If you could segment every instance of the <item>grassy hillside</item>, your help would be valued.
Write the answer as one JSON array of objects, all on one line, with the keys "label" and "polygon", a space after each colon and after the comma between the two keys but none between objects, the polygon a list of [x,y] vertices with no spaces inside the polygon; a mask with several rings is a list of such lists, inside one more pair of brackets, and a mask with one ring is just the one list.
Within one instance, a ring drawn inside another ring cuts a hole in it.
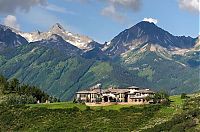
[{"label": "grassy hillside", "polygon": [[[200,110],[195,108],[199,108],[199,103],[194,100],[200,99],[199,97],[186,99],[181,99],[179,95],[170,97],[172,102],[170,106],[151,105],[139,106],[125,106],[116,105],[104,107],[87,107],[81,104],[74,104],[70,102],[47,104],[37,104],[22,106],[0,106],[0,131],[121,131],[155,131],[155,132],[163,130],[163,131],[176,130],[180,127],[183,127],[179,130],[194,131],[199,131],[200,129],[198,121],[200,119],[199,114]],[[187,118],[184,117],[187,115]],[[173,122],[173,124],[169,123]]]}]

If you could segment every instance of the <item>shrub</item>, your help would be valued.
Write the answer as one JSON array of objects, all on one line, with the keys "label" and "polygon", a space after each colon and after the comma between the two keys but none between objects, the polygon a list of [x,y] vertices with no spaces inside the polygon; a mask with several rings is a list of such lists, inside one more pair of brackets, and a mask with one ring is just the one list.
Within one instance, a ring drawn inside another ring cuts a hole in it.
[{"label": "shrub", "polygon": [[160,103],[167,106],[168,105],[170,105],[169,95],[167,93],[163,92],[158,92],[154,95],[153,99],[154,103]]},{"label": "shrub", "polygon": [[181,95],[181,99],[186,99],[187,98],[187,94],[186,93],[182,93]]},{"label": "shrub", "polygon": [[193,120],[195,116],[199,115],[200,111],[199,109],[195,110],[192,110],[186,113],[182,113],[181,115],[175,115],[172,119],[168,121],[157,125],[151,128],[146,129],[145,131],[149,132],[153,131],[155,132],[164,131],[168,131],[170,130],[175,132],[176,131],[184,131],[188,128],[190,128],[196,125],[196,124],[195,120]]},{"label": "shrub", "polygon": [[87,105],[85,111],[90,111],[92,109],[88,106]]},{"label": "shrub", "polygon": [[73,103],[78,103],[78,102],[75,97],[73,100]]},{"label": "shrub", "polygon": [[[0,94],[10,94],[14,93],[20,95],[21,95],[22,99],[18,99],[22,101],[23,101],[24,95],[35,98],[41,102],[46,102],[44,101],[49,100],[51,102],[55,102],[59,101],[54,97],[51,97],[47,94],[45,93],[37,87],[33,86],[26,85],[22,84],[20,84],[19,80],[15,78],[9,81],[4,77],[0,75]],[[10,99],[12,98],[10,97],[9,97]],[[25,98],[27,98],[26,96]],[[12,101],[14,101],[13,99]]]},{"label": "shrub", "polygon": [[146,113],[158,111],[161,107],[160,105],[149,105],[151,106],[146,106],[143,108],[143,112]]},{"label": "shrub", "polygon": [[77,112],[81,110],[79,108],[75,106],[76,107],[70,108],[69,108],[66,110],[70,113]]},{"label": "shrub", "polygon": [[11,105],[26,104],[32,104],[36,102],[36,98],[32,97],[34,96],[20,95],[22,96],[14,94],[9,94],[11,95],[8,95],[2,103],[7,105]]},{"label": "shrub", "polygon": [[141,108],[130,106],[132,107],[124,107],[120,108],[120,111],[123,112],[132,112],[137,113],[142,112],[142,109]]}]

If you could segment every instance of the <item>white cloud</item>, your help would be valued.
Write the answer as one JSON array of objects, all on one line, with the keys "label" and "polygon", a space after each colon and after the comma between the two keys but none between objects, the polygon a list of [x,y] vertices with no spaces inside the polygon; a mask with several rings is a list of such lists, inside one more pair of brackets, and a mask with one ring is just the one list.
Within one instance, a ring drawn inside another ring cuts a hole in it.
[{"label": "white cloud", "polygon": [[156,24],[158,23],[158,20],[153,18],[144,18],[143,21],[145,21]]},{"label": "white cloud", "polygon": [[41,8],[47,9],[47,10],[56,12],[60,13],[69,14],[73,15],[77,13],[70,11],[65,8],[52,4],[49,3],[47,6],[41,6]]},{"label": "white cloud", "polygon": [[4,25],[5,25],[18,30],[20,29],[20,26],[17,22],[17,18],[16,17],[12,15],[8,15],[8,16],[4,18]]},{"label": "white cloud", "polygon": [[124,20],[124,16],[121,14],[119,13],[121,12],[117,12],[115,7],[111,5],[109,6],[104,8],[101,13],[103,16],[111,17],[112,19],[122,22]]},{"label": "white cloud", "polygon": [[36,29],[38,28],[41,29],[45,29],[50,28],[48,27],[56,23],[61,23],[57,16],[54,15],[48,11],[43,8],[36,7],[32,9],[27,13],[22,13],[18,14],[19,18],[21,18],[24,22],[34,25],[31,27]]},{"label": "white cloud", "polygon": [[139,10],[141,6],[141,0],[102,0],[102,1],[107,3],[107,6],[106,7],[102,9],[101,14],[101,15],[109,17],[111,17],[111,18],[120,22],[122,22],[126,19],[126,15],[125,15],[127,10],[129,10],[134,11],[134,12]]},{"label": "white cloud", "polygon": [[89,3],[95,0],[63,0],[66,2],[73,2],[71,1],[75,2],[74,1],[76,2]]},{"label": "white cloud", "polygon": [[29,30],[29,31],[32,30],[37,31],[39,28],[41,31],[45,31],[47,30],[53,25],[56,23],[60,23],[65,29],[73,32],[80,32],[75,27],[71,26],[69,26],[69,24],[58,17],[54,14],[51,13],[47,10],[43,8],[37,7],[35,7],[30,10],[30,11],[26,13],[22,13],[18,14],[18,18],[21,18],[20,22],[21,21],[25,22],[23,23],[27,23],[31,25],[32,25]]},{"label": "white cloud", "polygon": [[135,12],[140,10],[142,3],[143,0],[63,0],[66,2],[72,2],[72,1],[84,3],[91,3],[89,4],[96,2],[103,2],[104,4],[104,6],[101,11],[101,15],[112,18],[113,19],[120,22],[123,22],[125,19],[128,20],[126,17],[127,10],[128,11],[130,11]]},{"label": "white cloud", "polygon": [[141,0],[104,0],[115,6],[116,7],[120,7],[126,9],[130,9],[136,11],[138,11],[140,9],[141,5]]},{"label": "white cloud", "polygon": [[30,10],[31,8],[32,7],[38,5],[45,5],[47,4],[47,0],[0,0],[0,13],[3,14],[9,14],[7,13],[11,14],[14,13],[18,10],[21,10],[26,12]]},{"label": "white cloud", "polygon": [[100,2],[104,2],[116,7],[118,7],[126,9],[130,9],[135,11],[139,10],[141,6],[141,1],[143,0],[64,0],[67,2],[71,2],[73,1],[85,3],[90,3],[99,1]]},{"label": "white cloud", "polygon": [[200,12],[199,1],[200,0],[179,0],[179,7],[182,9],[192,12]]}]

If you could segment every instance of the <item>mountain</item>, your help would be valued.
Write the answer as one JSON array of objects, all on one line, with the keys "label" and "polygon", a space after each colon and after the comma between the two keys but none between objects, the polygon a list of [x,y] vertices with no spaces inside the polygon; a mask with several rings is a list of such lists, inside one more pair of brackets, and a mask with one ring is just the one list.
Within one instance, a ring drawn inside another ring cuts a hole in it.
[{"label": "mountain", "polygon": [[148,22],[140,22],[131,28],[122,32],[106,45],[108,47],[107,50],[104,46],[104,51],[110,56],[115,58],[114,61],[125,67],[131,71],[137,74],[139,77],[146,78],[148,82],[148,86],[152,87],[155,89],[163,89],[167,90],[171,94],[177,94],[181,92],[193,92],[197,89],[200,89],[199,84],[199,75],[198,75],[200,68],[200,62],[199,55],[200,51],[196,47],[198,44],[194,41],[198,40],[190,37],[182,37],[174,36],[153,24]]},{"label": "mountain", "polygon": [[[183,92],[190,93],[200,90],[199,81],[200,59],[199,38],[183,37],[175,36],[156,26],[155,24],[146,22],[140,22],[131,28],[124,31],[115,37],[109,42],[103,45],[92,40],[84,45],[86,44],[86,48],[76,46],[76,45],[72,43],[83,39],[74,35],[70,36],[60,24],[56,24],[47,32],[23,33],[2,25],[0,39],[1,46],[8,47],[0,49],[0,73],[10,79],[17,77],[22,83],[26,83],[37,86],[49,94],[57,97],[63,100],[71,100],[77,91],[86,89],[98,83],[102,83],[104,89],[105,88],[111,85],[122,87],[131,86],[146,87],[155,90],[164,90],[172,94],[178,94]],[[73,42],[68,42],[70,37],[74,38]],[[25,41],[30,40],[34,42]]]},{"label": "mountain", "polygon": [[196,38],[196,43],[194,48],[197,50],[199,50],[200,48],[200,36],[198,36],[197,40]]},{"label": "mountain", "polygon": [[111,40],[111,41],[107,43],[103,49],[108,55],[113,56],[119,55],[129,50],[135,49],[136,47],[146,43],[150,43],[158,45],[168,49],[169,50],[174,50],[178,49],[191,48],[193,47],[195,43],[195,39],[194,39],[190,37],[178,36],[174,36],[168,32],[158,27],[153,23],[143,21],[128,29],[127,29],[122,32]]},{"label": "mountain", "polygon": [[27,44],[29,43],[25,40],[27,39],[25,39],[19,35],[18,35],[15,33],[10,29],[6,26],[2,25],[0,25],[0,51],[2,51],[6,48],[11,48],[20,46],[26,44]]},{"label": "mountain", "polygon": [[81,55],[81,54],[83,51],[75,46],[65,41],[61,36],[54,34],[45,39],[43,39],[39,41],[36,41],[29,44],[32,45],[37,45],[49,48],[50,49],[56,49],[60,51],[61,52],[65,52],[63,53],[70,55],[68,56],[72,56]]},{"label": "mountain", "polygon": [[49,30],[50,31],[44,32],[40,32],[40,31],[28,33],[26,32],[24,32],[13,30],[14,31],[18,34],[22,36],[27,39],[27,41],[31,42],[40,41],[40,40],[49,38],[51,35],[56,34],[60,36],[67,42],[83,50],[90,50],[94,47],[93,43],[95,41],[90,38],[89,37],[77,34],[75,34],[65,30],[59,23],[56,23],[56,24],[52,26]]},{"label": "mountain", "polygon": [[54,48],[38,43],[30,43],[30,44],[22,46],[16,49],[14,48],[8,52],[0,53],[0,73],[4,75],[8,78],[18,78],[22,84],[27,83],[37,86],[49,94],[59,98],[63,100],[71,100],[75,94],[78,90],[87,88],[92,86],[100,82],[103,84],[103,88],[111,85],[127,85],[125,86],[133,85],[137,85],[141,84],[144,85],[145,79],[140,78],[133,74],[128,71],[119,65],[116,65],[109,62],[92,59],[86,59],[77,54],[72,55],[67,52],[61,52],[59,48]]},{"label": "mountain", "polygon": [[[122,79],[114,74],[121,72],[121,75],[128,78],[129,75],[130,80],[134,78],[130,78],[131,74],[120,66],[112,64],[107,61],[99,60],[97,55],[103,54],[98,46],[91,50],[86,52],[67,42],[59,35],[54,34],[48,37],[48,38],[26,44],[21,45],[17,47],[11,47],[0,52],[0,74],[6,75],[5,76],[10,79],[13,78],[18,78],[22,84],[24,83],[28,83],[31,85],[35,85],[39,87],[46,92],[63,100],[68,100],[72,99],[76,91],[92,86],[99,82],[103,82],[104,87],[114,84],[122,84],[127,85],[128,81],[127,80],[120,80]],[[135,83],[129,81],[130,85]],[[15,36],[19,36],[16,33]],[[135,76],[136,80],[138,78]]]}]

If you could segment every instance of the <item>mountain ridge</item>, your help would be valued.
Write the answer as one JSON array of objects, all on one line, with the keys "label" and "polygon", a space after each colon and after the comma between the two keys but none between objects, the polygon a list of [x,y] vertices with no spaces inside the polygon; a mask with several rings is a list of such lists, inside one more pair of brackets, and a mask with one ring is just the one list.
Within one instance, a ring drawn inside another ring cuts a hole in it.
[{"label": "mountain ridge", "polygon": [[[86,89],[98,83],[102,83],[104,88],[113,85],[117,87],[125,87],[133,85],[140,87],[147,87],[158,92],[161,88],[172,94],[177,94],[183,92],[188,93],[198,91],[200,88],[198,83],[199,79],[198,72],[200,70],[199,47],[199,42],[197,38],[191,48],[183,47],[172,49],[168,46],[157,43],[160,42],[149,41],[149,31],[156,32],[149,29],[140,30],[140,32],[128,32],[129,29],[114,38],[112,42],[103,45],[93,41],[88,44],[93,48],[82,49],[66,41],[61,35],[50,33],[42,39],[34,42],[29,43],[26,39],[9,29],[7,30],[15,37],[4,36],[6,27],[3,26],[2,33],[0,36],[0,46],[7,44],[8,47],[0,49],[0,73],[8,78],[8,79],[17,78],[23,83],[28,83],[39,87],[46,92],[63,100],[71,100],[77,91],[80,90]],[[49,30],[64,32],[64,29],[61,25],[57,24]],[[20,38],[26,40],[19,45],[15,45],[15,40],[20,42]],[[43,33],[39,31],[35,34],[40,34],[41,39],[47,32]],[[6,42],[7,38],[11,39],[11,44],[2,42]],[[155,27],[153,24],[147,23],[149,25]],[[137,35],[141,40],[137,39]],[[152,41],[157,37],[153,37]],[[184,37],[179,37],[177,38],[181,39]],[[183,42],[187,42],[184,38]],[[110,45],[110,49],[106,47]],[[137,25],[135,28],[139,29]]]},{"label": "mountain ridge", "polygon": [[9,28],[14,32],[19,35],[20,35],[25,38],[28,42],[33,42],[38,41],[43,39],[47,39],[49,37],[54,34],[56,34],[62,37],[66,42],[70,43],[75,46],[83,50],[91,50],[93,48],[91,44],[90,46],[90,43],[95,41],[86,36],[72,33],[73,32],[66,31],[62,25],[58,23],[56,23],[47,31],[46,32],[42,32],[38,30],[37,32],[24,32],[16,30],[12,28],[8,27]]},{"label": "mountain ridge", "polygon": [[174,36],[168,32],[160,28],[153,23],[146,22],[142,21],[143,22],[138,23],[132,27],[121,32],[108,43],[105,46],[108,48],[104,48],[104,51],[111,56],[119,55],[127,51],[127,50],[131,50],[140,45],[148,42],[151,43],[157,44],[168,49],[169,50],[176,50],[176,48],[182,49],[185,48],[192,48],[195,44],[195,39],[191,37],[178,36]]},{"label": "mountain ridge", "polygon": [[[195,40],[199,37],[195,38],[182,36],[175,36],[159,27],[153,23],[143,21],[141,22],[140,22],[128,29],[126,29],[113,38],[112,40],[104,44],[101,44],[89,38],[89,37],[71,33],[71,32],[65,30],[61,24],[57,23],[52,26],[49,30],[48,32],[41,32],[39,31],[30,33],[18,31],[9,27],[5,26],[10,29],[17,34],[18,34],[25,38],[28,42],[32,42],[37,41],[44,39],[48,39],[51,35],[56,34],[60,36],[67,42],[77,47],[82,50],[86,51],[86,52],[91,50],[95,48],[95,47],[99,47],[101,50],[107,52],[105,53],[109,55],[117,54],[119,55],[129,50],[133,49],[139,45],[147,42],[157,44],[171,51],[175,51],[178,52],[178,50],[183,49],[189,49],[194,48],[195,44]],[[120,40],[121,36],[122,36],[127,39],[123,40]],[[118,49],[122,51],[117,51]],[[117,53],[113,53],[113,51],[115,52]]]},{"label": "mountain ridge", "polygon": [[16,34],[9,28],[5,26],[1,25],[0,26],[0,51],[1,51],[7,48],[11,48],[12,46],[12,48],[17,47],[21,45],[28,44],[28,41],[24,38],[21,36]]}]

